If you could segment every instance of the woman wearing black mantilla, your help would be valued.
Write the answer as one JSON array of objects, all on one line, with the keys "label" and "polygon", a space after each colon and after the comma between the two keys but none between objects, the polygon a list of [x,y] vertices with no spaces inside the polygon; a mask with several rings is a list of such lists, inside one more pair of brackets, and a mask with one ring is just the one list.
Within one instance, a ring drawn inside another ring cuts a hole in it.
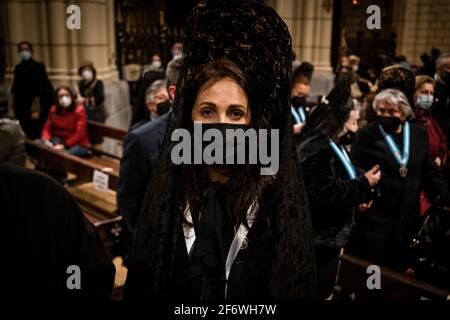
[{"label": "woman wearing black mantilla", "polygon": [[[187,22],[180,78],[173,108],[174,116],[168,127],[158,163],[150,182],[129,262],[129,270],[124,299],[146,299],[150,298],[195,300],[252,299],[315,299],[315,273],[311,224],[302,178],[297,165],[292,138],[290,112],[291,37],[285,24],[274,10],[256,1],[203,1],[194,8]],[[279,170],[273,175],[261,175],[259,165],[248,165],[220,167],[201,165],[173,165],[170,155],[174,143],[169,140],[173,131],[181,127],[192,132],[194,121],[219,129],[230,128],[279,129]]]}]

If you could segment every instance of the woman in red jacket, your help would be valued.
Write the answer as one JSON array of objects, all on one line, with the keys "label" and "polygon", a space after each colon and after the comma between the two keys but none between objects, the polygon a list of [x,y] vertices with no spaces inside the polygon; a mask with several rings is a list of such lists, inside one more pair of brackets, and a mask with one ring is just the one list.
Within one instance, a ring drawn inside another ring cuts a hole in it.
[{"label": "woman in red jacket", "polygon": [[[427,129],[430,152],[437,166],[442,168],[446,162],[447,158],[447,141],[445,136],[438,124],[431,116],[430,112],[430,108],[434,100],[435,81],[430,77],[425,75],[421,75],[416,77],[416,81],[414,97],[415,105],[414,111],[416,116],[417,122]],[[424,214],[430,206],[430,204],[423,190],[420,195],[421,214]]]},{"label": "woman in red jacket", "polygon": [[415,110],[416,118],[420,124],[424,126],[427,130],[430,147],[430,152],[438,166],[442,167],[446,161],[447,157],[447,144],[446,137],[437,123],[431,116],[430,109],[434,99],[434,92],[435,84],[433,79],[428,76],[421,75],[416,77],[416,88],[414,96],[415,100]]},{"label": "woman in red jacket", "polygon": [[64,150],[73,155],[81,157],[89,155],[89,151],[90,145],[86,129],[87,125],[86,113],[83,105],[77,105],[74,94],[70,88],[66,86],[59,86],[56,91],[56,104],[51,107],[49,114],[41,135],[41,141],[57,150]]}]

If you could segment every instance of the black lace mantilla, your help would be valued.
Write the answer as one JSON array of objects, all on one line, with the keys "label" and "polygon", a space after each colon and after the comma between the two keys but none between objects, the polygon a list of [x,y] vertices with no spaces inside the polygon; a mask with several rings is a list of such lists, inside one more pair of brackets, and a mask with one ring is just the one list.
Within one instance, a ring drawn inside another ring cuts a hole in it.
[{"label": "black lace mantilla", "polygon": [[229,59],[251,78],[249,98],[253,125],[258,128],[276,128],[280,130],[280,163],[278,172],[265,197],[261,201],[256,219],[267,218],[270,222],[269,231],[273,246],[272,251],[274,257],[270,273],[269,283],[272,299],[311,299],[315,297],[315,273],[310,216],[300,171],[297,164],[292,138],[289,100],[290,94],[291,55],[292,51],[291,38],[286,25],[273,9],[255,1],[203,1],[193,9],[185,27],[186,38],[183,47],[183,56],[180,78],[177,84],[177,92],[173,108],[173,118],[168,127],[158,163],[148,187],[129,263],[128,281],[125,295],[129,298],[157,297],[170,299],[174,297],[174,268],[175,250],[181,226],[183,208],[186,203],[184,191],[187,186],[182,166],[176,166],[171,163],[169,138],[174,129],[185,126],[191,114],[188,101],[193,101],[192,93],[186,89],[198,66],[222,57]]}]

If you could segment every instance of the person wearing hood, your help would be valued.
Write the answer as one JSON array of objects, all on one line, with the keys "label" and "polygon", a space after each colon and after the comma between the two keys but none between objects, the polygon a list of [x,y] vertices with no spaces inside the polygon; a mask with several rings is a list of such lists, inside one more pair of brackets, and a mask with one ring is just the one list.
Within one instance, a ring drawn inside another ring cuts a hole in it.
[{"label": "person wearing hood", "polygon": [[[138,223],[129,261],[128,275],[124,295],[125,299],[146,301],[150,299],[207,301],[271,299],[315,299],[315,271],[310,217],[301,173],[296,162],[290,119],[290,89],[292,41],[287,26],[274,10],[257,1],[201,1],[192,11],[187,21],[180,76],[173,108],[173,117],[169,123],[156,167],[150,180]],[[192,132],[195,122],[201,122],[202,126],[216,131],[260,129],[279,129],[279,169],[266,175],[261,175],[262,164],[223,165],[222,161],[211,164],[175,164],[171,155],[176,145],[171,140],[172,134],[182,131]]]},{"label": "person wearing hood", "polygon": [[86,130],[87,124],[86,115],[84,107],[80,104],[76,104],[76,98],[72,90],[66,86],[59,86],[56,91],[56,103],[51,108],[48,117],[41,134],[41,141],[57,150],[62,150],[79,157],[84,157],[90,154],[89,148],[91,147]]},{"label": "person wearing hood", "polygon": [[310,109],[307,102],[310,92],[310,85],[314,67],[310,62],[304,62],[293,71],[292,79],[291,100],[291,112],[294,123],[293,130],[294,134],[299,134],[305,123]]},{"label": "person wearing hood", "polygon": [[335,87],[312,113],[301,134],[298,149],[299,162],[304,176],[305,187],[310,205],[313,225],[319,294],[319,298],[326,299],[332,292],[335,282],[338,264],[338,256],[341,249],[347,245],[354,222],[355,214],[359,209],[363,210],[369,208],[372,197],[372,191],[378,183],[381,173],[378,165],[374,164],[365,174],[359,174],[350,159],[345,147],[351,144],[356,130],[354,120],[351,116],[352,112],[356,111],[353,101],[350,97],[350,84],[347,78],[341,79]]},{"label": "person wearing hood", "polygon": [[19,56],[21,61],[16,66],[14,70],[14,78],[11,90],[13,98],[13,107],[15,118],[19,121],[22,128],[28,138],[33,139],[38,138],[48,115],[49,109],[53,102],[54,96],[53,86],[49,80],[45,68],[44,64],[33,59],[33,49],[32,44],[26,41],[22,41],[18,45]]},{"label": "person wearing hood", "polygon": [[377,115],[377,120],[360,129],[357,134],[351,150],[351,159],[356,167],[367,170],[374,165],[379,165],[382,172],[382,176],[379,185],[379,196],[375,198],[372,205],[365,214],[356,216],[356,227],[351,247],[353,253],[376,264],[391,268],[400,272],[406,272],[408,265],[407,260],[408,248],[412,237],[418,230],[420,222],[420,211],[419,194],[422,189],[432,204],[446,203],[448,199],[446,183],[430,152],[428,137],[426,129],[412,121],[414,117],[414,113],[406,95],[398,89],[384,89],[375,96],[373,107]]}]

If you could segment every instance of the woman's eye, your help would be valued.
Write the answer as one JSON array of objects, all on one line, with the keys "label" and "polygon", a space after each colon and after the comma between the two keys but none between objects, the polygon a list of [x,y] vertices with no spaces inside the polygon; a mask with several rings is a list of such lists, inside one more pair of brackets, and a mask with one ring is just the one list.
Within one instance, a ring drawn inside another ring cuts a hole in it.
[{"label": "woman's eye", "polygon": [[205,108],[200,111],[200,112],[203,117],[210,117],[214,115],[214,111],[210,108]]},{"label": "woman's eye", "polygon": [[238,119],[242,118],[245,114],[242,110],[236,109],[235,110],[231,110],[229,113],[230,117],[233,119]]}]

